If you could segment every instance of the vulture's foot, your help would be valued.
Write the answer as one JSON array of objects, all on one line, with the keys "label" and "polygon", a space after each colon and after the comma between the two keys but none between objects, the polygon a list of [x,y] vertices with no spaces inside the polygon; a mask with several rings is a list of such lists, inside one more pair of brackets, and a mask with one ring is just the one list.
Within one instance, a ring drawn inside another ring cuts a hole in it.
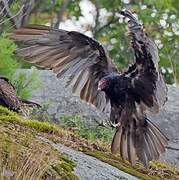
[{"label": "vulture's foot", "polygon": [[116,128],[120,126],[122,124],[120,122],[116,123],[116,124],[111,122],[110,125],[111,123],[111,127]]}]

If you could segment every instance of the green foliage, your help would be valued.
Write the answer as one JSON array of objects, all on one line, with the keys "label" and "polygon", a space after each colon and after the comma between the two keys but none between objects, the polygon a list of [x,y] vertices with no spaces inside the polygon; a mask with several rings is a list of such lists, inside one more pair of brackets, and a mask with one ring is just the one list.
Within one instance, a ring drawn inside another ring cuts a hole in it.
[{"label": "green foliage", "polygon": [[30,114],[31,119],[35,119],[43,122],[51,122],[52,124],[53,120],[53,116],[49,114],[48,110],[49,106],[49,104],[41,104],[41,107],[37,108],[34,108]]},{"label": "green foliage", "polygon": [[81,137],[91,141],[94,142],[97,140],[107,143],[110,143],[112,139],[113,132],[111,129],[104,127],[102,127],[95,123],[91,124],[88,124],[84,122],[85,121],[80,118],[82,117],[76,116],[62,116],[60,119],[60,125],[65,128],[73,130],[75,133],[76,134]]},{"label": "green foliage", "polygon": [[[132,62],[131,54],[129,48],[129,43],[128,38],[125,37],[126,28],[124,20],[118,13],[119,9],[128,8],[137,13],[140,20],[145,24],[145,28],[148,34],[154,39],[155,39],[159,48],[160,62],[160,66],[163,74],[164,74],[166,82],[171,84],[179,82],[179,63],[178,59],[179,55],[178,47],[179,41],[179,27],[178,23],[179,15],[179,4],[177,0],[143,0],[123,1],[115,0],[111,1],[107,0],[88,0],[98,11],[99,16],[96,16],[96,11],[92,14],[94,22],[91,24],[84,20],[80,22],[79,20],[83,18],[84,14],[80,4],[82,0],[76,0],[74,1],[68,1],[70,2],[63,11],[61,21],[65,22],[67,20],[73,22],[72,24],[77,24],[84,23],[81,26],[83,31],[91,31],[94,37],[102,43],[108,49],[110,56],[114,59],[118,66],[120,70],[125,68],[128,64]],[[54,25],[57,17],[63,6],[63,2],[67,2],[60,0],[53,1],[49,0],[44,1],[39,1],[34,3],[31,14],[30,13],[29,23],[36,24],[43,24]],[[2,25],[0,25],[2,30],[0,31],[8,32],[12,31],[13,27],[10,22],[7,18],[3,17],[4,20],[8,20]],[[13,13],[17,13],[23,2],[18,0],[16,0],[11,4],[10,9]],[[104,17],[107,15],[107,18]]]},{"label": "green foliage", "polygon": [[17,60],[13,53],[17,47],[10,39],[5,36],[7,35],[4,35],[0,37],[0,76],[4,76],[4,77],[8,78],[15,87],[17,91],[17,95],[24,99],[26,99],[30,97],[33,90],[39,89],[38,88],[42,85],[38,77],[38,73],[36,69],[32,67],[28,74],[24,71],[25,72],[20,71],[16,71],[21,67],[21,65]]},{"label": "green foliage", "polygon": [[19,65],[15,60],[13,55],[14,49],[15,51],[16,46],[13,42],[4,36],[1,36],[0,39],[0,75],[3,76],[8,77],[6,78],[11,79],[12,77]]},{"label": "green foliage", "polygon": [[38,77],[38,72],[36,68],[34,67],[32,67],[28,73],[24,71],[17,71],[14,75],[12,79],[12,82],[16,88],[16,89],[18,96],[19,96],[23,99],[27,99],[32,96],[31,95],[32,91],[37,89],[41,87],[42,85],[42,83]]}]

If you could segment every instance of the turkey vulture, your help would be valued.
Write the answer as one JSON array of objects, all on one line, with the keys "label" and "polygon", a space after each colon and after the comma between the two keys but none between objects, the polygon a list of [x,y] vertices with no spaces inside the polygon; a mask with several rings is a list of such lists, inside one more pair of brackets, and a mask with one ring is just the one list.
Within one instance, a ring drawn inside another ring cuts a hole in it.
[{"label": "turkey vulture", "polygon": [[27,116],[28,107],[40,107],[40,105],[36,103],[21,99],[17,96],[15,87],[10,83],[8,79],[4,77],[0,77],[0,105],[4,106],[10,109],[11,110],[15,111],[22,114],[22,115]]},{"label": "turkey vulture", "polygon": [[103,112],[108,108],[110,111],[110,120],[116,129],[111,146],[112,153],[119,153],[124,160],[128,160],[134,166],[137,158],[147,167],[149,160],[158,159],[161,153],[165,151],[168,139],[147,117],[146,111],[158,112],[165,102],[167,89],[162,76],[159,71],[158,66],[159,57],[157,48],[154,42],[146,34],[142,25],[135,18],[130,11],[126,10],[120,13],[129,19],[128,25],[129,31],[129,35],[131,39],[131,45],[134,55],[134,62],[125,72],[121,73],[109,57],[104,47],[95,40],[75,31],[67,31],[59,29],[54,29],[49,27],[36,25],[30,25],[16,30],[12,36],[17,43],[26,46],[17,50],[18,54],[26,58],[31,63],[33,63],[43,68],[52,70],[59,78],[70,77],[67,85],[72,87],[72,91],[78,94],[82,100],[92,104],[98,109]]}]

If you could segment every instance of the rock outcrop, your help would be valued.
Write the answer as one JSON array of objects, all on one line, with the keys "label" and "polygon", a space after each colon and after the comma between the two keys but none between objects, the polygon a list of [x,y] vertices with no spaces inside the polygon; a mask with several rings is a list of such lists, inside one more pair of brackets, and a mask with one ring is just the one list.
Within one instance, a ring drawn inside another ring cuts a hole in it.
[{"label": "rock outcrop", "polygon": [[85,154],[76,150],[70,148],[61,144],[56,144],[49,140],[42,137],[37,137],[41,140],[46,143],[51,145],[54,148],[61,153],[64,153],[69,156],[68,157],[75,162],[76,166],[74,169],[74,174],[78,177],[83,180],[89,180],[93,179],[100,180],[120,180],[118,179],[124,180],[128,180],[126,179],[133,180],[138,180],[138,178],[124,172],[108,164],[101,161],[96,158]]}]

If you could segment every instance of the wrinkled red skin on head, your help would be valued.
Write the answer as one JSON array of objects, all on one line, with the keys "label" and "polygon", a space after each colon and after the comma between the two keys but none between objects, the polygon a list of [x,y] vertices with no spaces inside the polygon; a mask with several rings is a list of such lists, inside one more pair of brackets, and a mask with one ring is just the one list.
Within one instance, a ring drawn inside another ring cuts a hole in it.
[{"label": "wrinkled red skin on head", "polygon": [[102,90],[101,91],[105,89],[107,86],[107,80],[103,79],[99,81],[98,84],[98,90]]}]

